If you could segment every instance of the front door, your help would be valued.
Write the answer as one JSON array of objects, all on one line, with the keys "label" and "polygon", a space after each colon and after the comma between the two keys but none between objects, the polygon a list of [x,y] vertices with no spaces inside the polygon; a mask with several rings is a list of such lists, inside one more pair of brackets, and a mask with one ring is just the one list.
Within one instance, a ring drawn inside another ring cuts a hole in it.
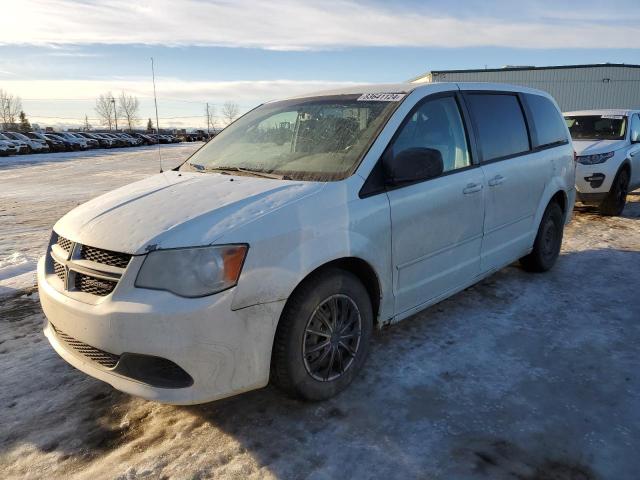
[{"label": "front door", "polygon": [[472,165],[466,134],[457,99],[453,94],[423,101],[408,116],[390,147],[393,155],[410,148],[429,148],[438,150],[443,157],[444,172],[440,177],[387,191],[390,204],[392,231],[392,258],[394,269],[394,291],[396,299],[396,314],[400,314],[437,298],[470,281],[480,273],[480,253],[483,227],[484,205],[484,181],[482,169]]}]

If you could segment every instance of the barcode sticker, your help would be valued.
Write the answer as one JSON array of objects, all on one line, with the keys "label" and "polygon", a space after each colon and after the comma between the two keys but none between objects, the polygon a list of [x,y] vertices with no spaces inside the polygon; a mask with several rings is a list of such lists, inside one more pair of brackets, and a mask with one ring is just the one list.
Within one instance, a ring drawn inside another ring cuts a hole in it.
[{"label": "barcode sticker", "polygon": [[374,101],[393,102],[400,101],[406,95],[402,93],[367,93],[361,95],[356,101]]}]

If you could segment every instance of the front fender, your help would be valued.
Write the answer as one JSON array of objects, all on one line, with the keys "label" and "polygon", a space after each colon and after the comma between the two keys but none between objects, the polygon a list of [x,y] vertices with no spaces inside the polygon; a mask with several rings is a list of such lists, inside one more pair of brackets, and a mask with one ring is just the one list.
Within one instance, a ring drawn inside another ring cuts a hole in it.
[{"label": "front fender", "polygon": [[393,315],[393,298],[384,292],[391,292],[391,229],[387,196],[383,194],[361,199],[341,191],[339,185],[334,185],[319,196],[302,201],[260,219],[224,237],[224,242],[248,242],[250,247],[231,308],[238,309],[257,304],[287,299],[300,282],[316,269],[330,262],[347,257],[355,257],[368,263],[376,273],[382,295],[379,312],[380,318],[384,319]]}]

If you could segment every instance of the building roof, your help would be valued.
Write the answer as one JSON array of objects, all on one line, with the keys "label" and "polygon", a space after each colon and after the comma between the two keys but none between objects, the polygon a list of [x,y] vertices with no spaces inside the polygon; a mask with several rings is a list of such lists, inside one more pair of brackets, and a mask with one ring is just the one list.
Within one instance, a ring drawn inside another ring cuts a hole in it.
[{"label": "building roof", "polygon": [[435,75],[441,74],[456,73],[508,72],[517,71],[542,70],[571,69],[594,68],[631,68],[636,69],[640,68],[640,65],[635,64],[613,63],[603,63],[599,64],[560,65],[554,66],[508,66],[500,68],[474,69],[442,70],[434,70],[427,72],[412,79],[408,82],[414,82],[425,77],[430,74]]}]

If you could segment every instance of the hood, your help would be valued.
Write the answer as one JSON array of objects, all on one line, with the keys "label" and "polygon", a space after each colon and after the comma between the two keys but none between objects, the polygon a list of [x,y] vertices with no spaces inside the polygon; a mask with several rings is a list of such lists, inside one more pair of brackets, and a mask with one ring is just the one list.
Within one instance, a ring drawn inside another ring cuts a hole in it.
[{"label": "hood", "polygon": [[74,209],[57,222],[54,229],[57,233],[76,242],[110,250],[133,254],[141,254],[152,248],[171,248],[206,245],[212,243],[225,233],[297,200],[320,191],[324,184],[313,182],[300,182],[231,175],[176,172],[171,171],[153,176],[102,195]]},{"label": "hood", "polygon": [[573,146],[578,156],[585,155],[590,155],[610,152],[624,147],[626,144],[626,140],[572,140]]}]

